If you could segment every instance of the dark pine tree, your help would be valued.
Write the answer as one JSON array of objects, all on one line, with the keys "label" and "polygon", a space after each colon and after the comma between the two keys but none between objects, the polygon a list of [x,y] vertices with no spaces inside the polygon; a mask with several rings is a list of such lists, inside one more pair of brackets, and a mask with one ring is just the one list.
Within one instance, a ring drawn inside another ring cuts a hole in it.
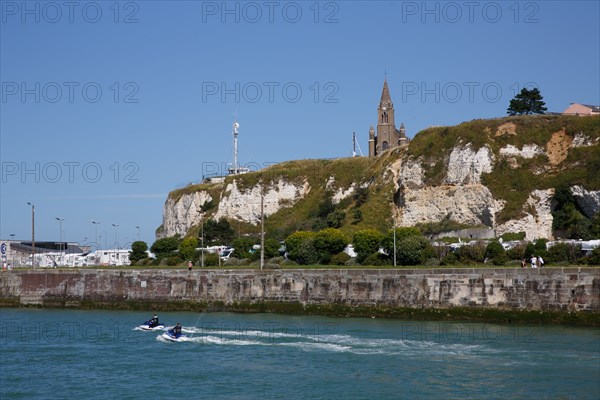
[{"label": "dark pine tree", "polygon": [[523,88],[519,94],[514,97],[510,102],[507,112],[510,115],[516,115],[543,114],[547,109],[538,88],[534,88],[530,90]]}]

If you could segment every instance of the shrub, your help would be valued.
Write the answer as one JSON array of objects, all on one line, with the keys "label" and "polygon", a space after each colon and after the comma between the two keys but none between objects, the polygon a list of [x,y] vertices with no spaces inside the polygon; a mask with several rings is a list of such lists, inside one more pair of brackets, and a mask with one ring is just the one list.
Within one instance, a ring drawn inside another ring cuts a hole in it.
[{"label": "shrub", "polygon": [[568,262],[574,264],[576,263],[579,256],[581,252],[581,245],[577,244],[565,243],[558,243],[550,247],[545,258],[548,263]]},{"label": "shrub", "polygon": [[166,257],[162,259],[160,265],[172,266],[176,266],[183,262],[183,260],[178,256],[169,256],[171,257]]},{"label": "shrub", "polygon": [[491,241],[486,247],[485,253],[485,257],[491,261],[495,265],[504,265],[508,260],[508,258],[503,247],[500,243],[496,241]]},{"label": "shrub", "polygon": [[457,264],[458,260],[458,258],[455,253],[451,252],[444,257],[440,263],[440,265],[453,265]]},{"label": "shrub", "polygon": [[503,241],[517,241],[524,240],[526,236],[526,232],[516,232],[518,233],[510,232],[506,232],[508,233],[504,233],[501,237]]},{"label": "shrub", "polygon": [[432,247],[428,240],[422,236],[409,236],[397,242],[396,251],[396,256],[397,264],[404,265],[416,265],[424,263],[428,259],[435,255],[434,254]]},{"label": "shrub", "polygon": [[223,265],[228,266],[237,266],[246,265],[250,262],[249,261],[248,259],[241,259],[234,257],[229,257],[223,264]]},{"label": "shrub", "polygon": [[332,256],[330,262],[331,265],[337,265],[341,266],[346,264],[350,259],[351,257],[347,254],[343,252],[341,252]]},{"label": "shrub", "polygon": [[363,220],[363,214],[361,210],[359,209],[355,209],[353,212],[353,219],[352,224],[357,224]]},{"label": "shrub", "polygon": [[389,265],[390,262],[388,257],[385,255],[378,252],[376,252],[367,256],[363,262],[361,263],[362,265],[379,266]]},{"label": "shrub", "polygon": [[506,251],[506,254],[510,260],[520,260],[525,257],[527,246],[525,243],[519,243]]},{"label": "shrub", "polygon": [[470,245],[461,246],[458,252],[459,257],[462,261],[466,261],[483,262],[485,259],[485,254],[486,246],[484,242],[480,241]]},{"label": "shrub", "polygon": [[219,255],[215,253],[207,253],[209,254],[205,254],[205,257],[204,262],[205,266],[218,266],[220,262],[219,257]]},{"label": "shrub", "polygon": [[527,243],[525,250],[524,256],[528,261],[535,253],[535,246],[533,243],[529,242],[530,243]]},{"label": "shrub", "polygon": [[600,265],[600,247],[596,247],[587,258],[587,263],[590,265]]}]

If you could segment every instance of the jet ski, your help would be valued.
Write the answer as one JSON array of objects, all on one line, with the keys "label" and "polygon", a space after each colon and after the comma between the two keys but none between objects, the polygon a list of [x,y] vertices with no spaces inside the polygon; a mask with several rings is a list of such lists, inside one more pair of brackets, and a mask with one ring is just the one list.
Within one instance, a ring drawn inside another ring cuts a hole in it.
[{"label": "jet ski", "polygon": [[164,330],[165,327],[164,324],[160,323],[157,325],[152,325],[151,321],[150,320],[143,323],[143,324],[138,326],[138,329],[146,331],[153,331]]},{"label": "jet ski", "polygon": [[164,339],[174,342],[182,342],[186,340],[187,338],[188,337],[182,334],[177,335],[175,334],[173,329],[169,329],[169,330],[161,335]]}]

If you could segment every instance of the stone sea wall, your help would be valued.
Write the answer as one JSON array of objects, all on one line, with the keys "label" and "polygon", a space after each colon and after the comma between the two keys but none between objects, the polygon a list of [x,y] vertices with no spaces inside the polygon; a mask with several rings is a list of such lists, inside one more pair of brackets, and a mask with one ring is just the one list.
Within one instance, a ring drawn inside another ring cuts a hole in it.
[{"label": "stone sea wall", "polygon": [[435,317],[454,319],[530,320],[538,322],[569,322],[600,326],[600,269],[592,268],[494,269],[463,269],[299,270],[117,270],[33,270],[0,272],[0,306],[19,306],[185,310],[274,311],[338,315],[422,318]]}]

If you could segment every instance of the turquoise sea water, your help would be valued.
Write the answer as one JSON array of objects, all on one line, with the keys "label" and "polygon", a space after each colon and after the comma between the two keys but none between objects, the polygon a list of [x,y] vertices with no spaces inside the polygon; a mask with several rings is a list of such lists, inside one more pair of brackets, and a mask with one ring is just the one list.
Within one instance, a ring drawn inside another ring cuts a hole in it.
[{"label": "turquoise sea water", "polygon": [[187,339],[182,344],[162,341],[159,332],[146,332],[133,329],[152,315],[148,312],[0,309],[0,399],[151,399],[166,398],[189,399],[399,399],[600,399],[600,333],[598,329],[549,326],[525,326],[446,322],[422,322],[374,319],[341,319],[270,314],[192,313],[163,313],[158,316],[167,324],[182,323]]}]

